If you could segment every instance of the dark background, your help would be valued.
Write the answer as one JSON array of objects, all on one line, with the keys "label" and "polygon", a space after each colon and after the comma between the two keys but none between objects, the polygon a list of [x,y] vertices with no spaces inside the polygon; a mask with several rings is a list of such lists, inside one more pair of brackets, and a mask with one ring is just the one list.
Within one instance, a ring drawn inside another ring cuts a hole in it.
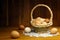
[{"label": "dark background", "polygon": [[[30,17],[30,14],[32,13],[30,13],[33,7],[38,4],[46,4],[47,5],[52,9],[54,17],[53,20],[53,24],[54,22],[53,26],[60,26],[60,0],[0,0],[0,4],[1,8],[0,9],[1,9],[0,18],[0,27],[1,27],[5,26],[3,27],[11,26],[15,26],[13,27],[18,26],[21,24],[25,25],[26,26],[30,26],[31,15]],[[34,10],[34,15],[33,13],[34,18],[39,17],[37,16],[44,17],[48,17],[49,19],[50,15],[50,12],[44,7],[39,7]]]}]

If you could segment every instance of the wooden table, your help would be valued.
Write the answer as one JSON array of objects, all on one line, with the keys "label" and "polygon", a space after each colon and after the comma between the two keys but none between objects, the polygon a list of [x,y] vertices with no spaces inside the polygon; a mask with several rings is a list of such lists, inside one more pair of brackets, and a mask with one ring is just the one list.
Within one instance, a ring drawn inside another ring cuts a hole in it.
[{"label": "wooden table", "polygon": [[[18,30],[18,28],[10,27],[6,27],[8,28],[0,28],[0,40],[60,40],[60,35],[51,37],[44,37],[46,38],[42,37],[33,37],[25,36],[22,32],[24,31],[22,30]],[[12,30],[16,30],[19,31],[20,35],[20,37],[16,39],[12,39],[10,36],[10,34]],[[58,28],[58,32],[60,33],[60,27],[56,27]]]}]

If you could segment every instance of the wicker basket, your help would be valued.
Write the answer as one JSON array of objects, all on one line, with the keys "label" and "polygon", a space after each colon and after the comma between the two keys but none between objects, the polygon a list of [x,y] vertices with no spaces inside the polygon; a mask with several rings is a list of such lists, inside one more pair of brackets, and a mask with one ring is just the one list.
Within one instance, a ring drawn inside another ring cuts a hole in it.
[{"label": "wicker basket", "polygon": [[[49,6],[48,6],[44,4],[39,4],[35,6],[31,11],[31,24],[35,29],[35,31],[39,32],[43,31],[47,31],[47,27],[48,29],[50,25],[51,26],[53,23],[52,18],[53,20],[53,15],[52,11]],[[48,25],[40,25],[42,24],[37,25],[33,25],[32,22],[34,20],[33,17],[33,12],[37,7],[41,6],[46,7],[49,11],[51,15],[49,23],[46,24]]]}]

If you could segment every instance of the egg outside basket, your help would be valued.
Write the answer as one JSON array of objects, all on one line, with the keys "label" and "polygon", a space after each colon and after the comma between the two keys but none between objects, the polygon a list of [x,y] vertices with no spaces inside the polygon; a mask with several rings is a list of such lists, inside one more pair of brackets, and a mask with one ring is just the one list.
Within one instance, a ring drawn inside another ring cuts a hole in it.
[{"label": "egg outside basket", "polygon": [[[37,32],[43,32],[43,33],[48,31],[49,25],[50,27],[53,23],[52,18],[53,20],[53,15],[52,11],[49,6],[48,6],[44,4],[39,4],[34,7],[33,8],[31,11],[31,24],[34,28],[36,33]],[[41,25],[41,24],[37,25],[33,25],[32,21],[34,20],[33,17],[33,12],[37,7],[41,6],[46,7],[49,11],[51,15],[49,23],[46,24],[48,25],[43,25],[45,24]]]}]

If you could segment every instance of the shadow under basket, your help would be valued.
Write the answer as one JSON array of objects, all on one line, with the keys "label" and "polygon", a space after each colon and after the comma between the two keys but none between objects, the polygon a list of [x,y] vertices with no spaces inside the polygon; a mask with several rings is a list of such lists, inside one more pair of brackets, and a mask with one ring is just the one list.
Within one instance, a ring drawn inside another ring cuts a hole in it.
[{"label": "shadow under basket", "polygon": [[39,27],[34,27],[35,32],[38,33],[45,33],[49,31],[49,27],[45,27],[37,28]]}]

